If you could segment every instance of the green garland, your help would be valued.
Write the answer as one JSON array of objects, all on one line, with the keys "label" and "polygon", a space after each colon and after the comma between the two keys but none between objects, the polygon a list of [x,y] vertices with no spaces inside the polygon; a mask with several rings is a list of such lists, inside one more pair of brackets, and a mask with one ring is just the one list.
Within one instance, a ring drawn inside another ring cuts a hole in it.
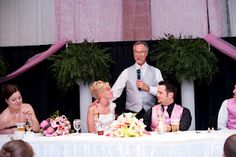
[{"label": "green garland", "polygon": [[51,60],[55,63],[51,66],[51,70],[56,78],[58,87],[64,91],[66,91],[72,88],[76,85],[75,82],[78,79],[80,79],[87,83],[89,83],[95,80],[99,80],[108,81],[110,78],[109,68],[111,63],[113,63],[110,54],[107,53],[108,49],[109,48],[103,49],[101,49],[98,44],[96,44],[92,42],[90,43],[86,40],[80,44],[77,44],[69,43],[68,48],[67,48],[63,51],[57,55],[55,55],[49,58],[49,60]]},{"label": "green garland", "polygon": [[180,36],[177,38],[169,34],[165,34],[165,37],[160,40],[154,45],[154,49],[151,53],[150,59],[156,62],[156,67],[161,70],[165,78],[166,78],[180,82],[183,80],[193,80],[197,79],[201,81],[205,80],[209,82],[218,70],[217,63],[218,59],[216,57],[213,52],[211,52],[206,42],[199,38],[194,38],[190,36],[184,39]]}]

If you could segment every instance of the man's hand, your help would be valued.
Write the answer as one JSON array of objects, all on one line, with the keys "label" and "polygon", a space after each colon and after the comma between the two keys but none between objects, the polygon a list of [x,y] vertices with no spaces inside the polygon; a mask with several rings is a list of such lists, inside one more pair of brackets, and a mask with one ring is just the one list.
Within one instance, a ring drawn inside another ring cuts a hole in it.
[{"label": "man's hand", "polygon": [[171,132],[171,125],[167,124],[164,124],[164,132]]},{"label": "man's hand", "polygon": [[149,92],[150,88],[149,89],[149,85],[148,85],[141,80],[137,80],[136,83],[137,88],[139,88],[147,92]]}]

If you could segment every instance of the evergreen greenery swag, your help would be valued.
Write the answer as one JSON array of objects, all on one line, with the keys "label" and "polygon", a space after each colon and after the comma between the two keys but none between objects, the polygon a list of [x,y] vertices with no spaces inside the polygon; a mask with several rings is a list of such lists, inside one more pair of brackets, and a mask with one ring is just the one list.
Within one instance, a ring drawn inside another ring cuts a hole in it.
[{"label": "evergreen greenery swag", "polygon": [[206,42],[199,38],[195,38],[195,39],[191,36],[186,37],[182,38],[181,35],[177,38],[170,34],[165,34],[165,37],[160,39],[155,45],[154,43],[154,49],[151,53],[150,59],[156,62],[156,67],[161,70],[165,78],[166,78],[180,82],[184,80],[194,80],[196,79],[200,81],[204,80],[208,82],[211,80],[213,75],[218,71],[217,62],[218,60],[214,54],[209,48]]},{"label": "evergreen greenery swag", "polygon": [[73,88],[77,84],[74,82],[78,79],[84,80],[84,83],[90,83],[95,80],[99,80],[108,81],[110,78],[109,68],[111,63],[113,63],[111,56],[107,52],[109,48],[107,48],[101,49],[98,44],[84,40],[82,43],[78,44],[69,43],[67,48],[66,48],[60,53],[49,58],[49,60],[51,60],[55,63],[51,66],[51,70],[53,73],[57,81],[57,85],[61,90],[66,91]]}]

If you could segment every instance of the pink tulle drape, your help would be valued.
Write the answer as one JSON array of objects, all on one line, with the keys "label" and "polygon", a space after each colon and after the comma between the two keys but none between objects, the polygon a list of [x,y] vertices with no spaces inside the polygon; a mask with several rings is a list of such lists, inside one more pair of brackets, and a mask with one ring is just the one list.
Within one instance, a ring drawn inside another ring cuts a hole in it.
[{"label": "pink tulle drape", "polygon": [[81,0],[55,0],[56,10],[56,34],[57,38],[65,37],[74,42],[81,42],[85,39],[91,41],[93,40],[97,42],[117,41],[144,40],[157,39],[164,36],[164,33],[169,33],[178,36],[180,35],[185,36],[191,35],[195,37],[202,37],[209,32],[219,36],[228,36],[227,28],[228,28],[226,8],[226,2],[221,0],[183,0],[179,1],[173,0],[114,0],[98,0],[100,1],[88,0],[85,1]]},{"label": "pink tulle drape", "polygon": [[100,0],[96,1],[92,0],[55,0],[56,10],[56,34],[57,38],[65,37],[69,40],[76,43],[81,42],[85,39],[89,41],[101,42],[104,41],[120,41],[122,38],[122,8],[122,0]]},{"label": "pink tulle drape", "polygon": [[234,59],[235,61],[236,59],[236,47],[227,42],[220,38],[215,36],[216,35],[210,34],[209,34],[205,36],[204,37],[203,39],[209,43],[211,45],[217,49],[221,52],[230,57]]},{"label": "pink tulle drape", "polygon": [[49,49],[41,53],[37,54],[29,59],[27,61],[24,65],[15,71],[5,76],[0,78],[0,83],[7,81],[14,78],[27,71],[34,66],[38,64],[44,60],[52,55],[65,45],[67,42],[67,40],[66,39],[62,39],[57,41],[56,41]]}]

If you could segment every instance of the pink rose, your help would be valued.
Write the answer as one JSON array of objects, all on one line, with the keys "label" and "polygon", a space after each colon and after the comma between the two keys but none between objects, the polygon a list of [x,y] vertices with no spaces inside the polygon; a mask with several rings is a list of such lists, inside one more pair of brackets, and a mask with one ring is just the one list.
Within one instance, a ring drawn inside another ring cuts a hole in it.
[{"label": "pink rose", "polygon": [[53,127],[49,127],[46,129],[47,133],[48,134],[52,134],[54,131]]},{"label": "pink rose", "polygon": [[54,128],[58,127],[59,125],[58,126],[57,121],[53,121],[52,123],[51,121],[51,126]]},{"label": "pink rose", "polygon": [[41,129],[42,128],[44,128],[48,125],[48,121],[47,120],[43,120],[40,124]]}]

